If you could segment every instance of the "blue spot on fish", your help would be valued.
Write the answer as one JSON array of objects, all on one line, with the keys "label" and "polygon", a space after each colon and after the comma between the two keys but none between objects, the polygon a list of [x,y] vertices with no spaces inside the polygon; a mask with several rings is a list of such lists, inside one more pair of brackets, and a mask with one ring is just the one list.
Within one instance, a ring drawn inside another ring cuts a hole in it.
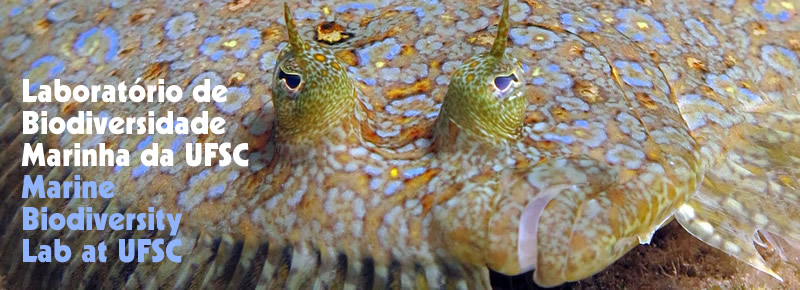
[{"label": "blue spot on fish", "polygon": [[403,175],[405,179],[411,179],[420,175],[426,172],[427,169],[423,167],[420,167],[416,168],[410,169],[404,172]]},{"label": "blue spot on fish", "polygon": [[371,165],[366,165],[368,166],[365,166],[364,170],[368,175],[372,176],[376,176],[380,175],[383,171],[379,168]]},{"label": "blue spot on fish", "polygon": [[224,52],[222,51],[217,51],[211,55],[210,58],[210,59],[214,61],[218,61],[224,54]]},{"label": "blue spot on fish", "polygon": [[109,62],[117,56],[118,50],[118,44],[119,38],[115,30],[109,27],[104,28],[101,32],[98,27],[93,27],[79,35],[73,47],[75,50],[80,52],[82,48],[86,45],[89,38],[99,33],[106,38],[107,50],[104,56],[104,61]]},{"label": "blue spot on fish", "polygon": [[557,141],[566,144],[571,144],[574,142],[574,138],[572,136],[566,135],[560,135],[549,133],[547,133],[542,136],[545,140],[552,141]]},{"label": "blue spot on fish", "polygon": [[349,10],[354,10],[365,9],[369,11],[374,10],[375,8],[374,4],[369,3],[365,4],[364,4],[352,2],[350,3],[338,6],[334,10],[339,13],[343,13]]},{"label": "blue spot on fish", "polygon": [[362,50],[361,50],[358,52],[359,64],[364,65],[368,64],[370,61],[369,51],[366,49]]},{"label": "blue spot on fish", "polygon": [[31,93],[37,90],[41,84],[41,82],[51,79],[61,74],[65,70],[65,66],[63,62],[59,59],[52,55],[48,55],[40,58],[32,63],[28,71],[23,74],[23,78],[29,78],[30,73],[35,69],[48,64],[52,65],[45,80],[31,80],[32,82],[29,88]]},{"label": "blue spot on fish", "polygon": [[744,88],[739,88],[739,91],[749,99],[747,100],[754,101],[760,101],[761,99],[761,97],[757,94],[748,89]]},{"label": "blue spot on fish", "polygon": [[391,60],[400,53],[401,50],[401,46],[397,44],[394,44],[387,53],[385,57],[386,57],[387,60]]},{"label": "blue spot on fish", "polygon": [[174,152],[172,153],[176,153],[182,148],[180,147],[182,143],[181,142],[183,138],[182,136],[178,136],[173,142],[170,147],[170,149]]},{"label": "blue spot on fish", "polygon": [[414,117],[420,115],[421,112],[416,110],[408,110],[403,113],[403,116],[408,118],[409,117]]},{"label": "blue spot on fish", "polygon": [[138,144],[136,148],[136,151],[139,151],[145,149],[151,143],[153,139],[153,135],[148,135],[145,139]]},{"label": "blue spot on fish", "polygon": [[381,179],[375,178],[370,180],[369,189],[374,191],[379,189],[383,182]]},{"label": "blue spot on fish", "polygon": [[13,17],[18,15],[22,13],[23,9],[23,7],[19,6],[21,7],[16,7],[12,8],[9,12],[9,16]]},{"label": "blue spot on fish", "polygon": [[392,195],[401,189],[402,189],[403,185],[403,181],[399,181],[395,180],[397,181],[393,181],[388,184],[387,185],[384,193],[388,196],[391,195]]},{"label": "blue spot on fish", "polygon": [[137,178],[145,174],[149,169],[149,167],[144,165],[140,165],[138,166],[132,170],[131,175],[133,178]]},{"label": "blue spot on fish", "polygon": [[627,84],[634,86],[648,87],[652,86],[651,82],[647,80],[644,80],[627,76],[624,76],[623,79]]},{"label": "blue spot on fish", "polygon": [[217,185],[211,188],[208,193],[208,198],[214,199],[217,198],[223,194],[226,186],[223,184],[219,185]]},{"label": "blue spot on fish", "polygon": [[[114,169],[113,170],[114,173],[117,173],[124,167],[120,165],[115,165]],[[121,156],[120,161],[124,162],[126,161],[124,157],[122,157]]]}]

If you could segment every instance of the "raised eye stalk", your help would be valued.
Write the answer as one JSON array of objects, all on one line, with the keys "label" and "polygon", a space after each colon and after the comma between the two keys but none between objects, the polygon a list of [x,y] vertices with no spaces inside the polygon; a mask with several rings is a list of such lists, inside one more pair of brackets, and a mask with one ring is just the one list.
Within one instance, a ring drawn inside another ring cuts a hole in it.
[{"label": "raised eye stalk", "polygon": [[289,43],[279,55],[275,69],[272,87],[273,99],[276,112],[276,136],[281,143],[299,144],[300,143],[313,144],[328,134],[330,130],[352,116],[356,101],[355,88],[341,63],[337,59],[332,51],[313,42],[307,42],[302,39],[288,5],[284,4],[285,19]]},{"label": "raised eye stalk", "polygon": [[[453,74],[436,127],[436,137],[439,144],[455,144],[453,136],[465,135],[477,138],[492,144],[506,142],[518,138],[522,126],[527,101],[524,97],[525,83],[521,78],[522,70],[518,61],[506,51],[509,28],[508,1],[505,0],[496,38],[490,51],[470,58]],[[453,129],[458,130],[458,134],[453,134]]]},{"label": "raised eye stalk", "polygon": [[505,54],[505,50],[507,46],[507,40],[509,32],[509,0],[504,1],[503,11],[498,26],[498,30],[497,35],[490,52],[490,55],[496,58],[501,58]]},{"label": "raised eye stalk", "polygon": [[284,17],[289,38],[289,43],[294,51],[294,52],[298,53],[302,53],[305,49],[304,43],[297,30],[296,25],[289,8],[288,3],[284,3]]}]

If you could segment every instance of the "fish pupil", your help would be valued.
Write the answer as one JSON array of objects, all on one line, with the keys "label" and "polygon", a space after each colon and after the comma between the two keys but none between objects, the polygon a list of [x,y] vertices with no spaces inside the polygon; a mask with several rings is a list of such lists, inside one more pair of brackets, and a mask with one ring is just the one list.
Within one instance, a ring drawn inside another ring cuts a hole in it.
[{"label": "fish pupil", "polygon": [[296,74],[287,73],[282,70],[284,69],[279,69],[278,75],[278,79],[280,80],[284,80],[286,85],[289,89],[294,90],[298,88],[302,80],[300,75]]},{"label": "fish pupil", "polygon": [[518,81],[518,80],[515,74],[510,74],[512,75],[504,76],[500,76],[495,78],[494,81],[495,86],[499,91],[503,92],[505,91],[510,87],[512,82],[514,82]]}]

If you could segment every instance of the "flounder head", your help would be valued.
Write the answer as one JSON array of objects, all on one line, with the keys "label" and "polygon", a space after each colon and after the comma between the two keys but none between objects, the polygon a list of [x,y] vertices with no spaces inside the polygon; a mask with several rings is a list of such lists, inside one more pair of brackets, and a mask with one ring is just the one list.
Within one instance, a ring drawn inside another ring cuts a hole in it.
[{"label": "flounder head", "polygon": [[356,94],[355,89],[343,65],[337,59],[332,51],[312,42],[303,41],[297,29],[288,7],[285,3],[285,20],[289,38],[289,44],[280,52],[274,72],[273,85],[273,99],[276,111],[277,129],[277,135],[280,141],[294,143],[310,143],[329,129],[338,124],[352,112],[356,102]]},{"label": "flounder head", "polygon": [[494,142],[516,139],[522,126],[527,102],[524,96],[525,83],[522,79],[522,68],[520,62],[509,53],[506,53],[507,39],[509,30],[508,5],[506,1],[498,29],[498,33],[491,50],[467,59],[463,65],[455,71],[450,81],[437,126],[437,138],[441,141],[446,138],[446,133],[451,123],[467,133]]}]

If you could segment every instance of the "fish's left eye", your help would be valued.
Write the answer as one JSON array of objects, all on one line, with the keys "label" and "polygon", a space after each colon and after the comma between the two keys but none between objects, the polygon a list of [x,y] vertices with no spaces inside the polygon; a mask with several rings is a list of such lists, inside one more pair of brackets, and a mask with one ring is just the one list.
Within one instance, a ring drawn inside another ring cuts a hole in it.
[{"label": "fish's left eye", "polygon": [[504,92],[508,90],[513,82],[517,82],[519,81],[516,75],[517,74],[512,73],[512,74],[505,76],[499,76],[494,79],[494,85],[497,90],[501,92]]},{"label": "fish's left eye", "polygon": [[279,68],[278,77],[279,80],[284,80],[285,84],[289,90],[293,90],[291,91],[297,90],[300,85],[302,81],[301,75],[297,74],[287,73],[281,68]]}]

